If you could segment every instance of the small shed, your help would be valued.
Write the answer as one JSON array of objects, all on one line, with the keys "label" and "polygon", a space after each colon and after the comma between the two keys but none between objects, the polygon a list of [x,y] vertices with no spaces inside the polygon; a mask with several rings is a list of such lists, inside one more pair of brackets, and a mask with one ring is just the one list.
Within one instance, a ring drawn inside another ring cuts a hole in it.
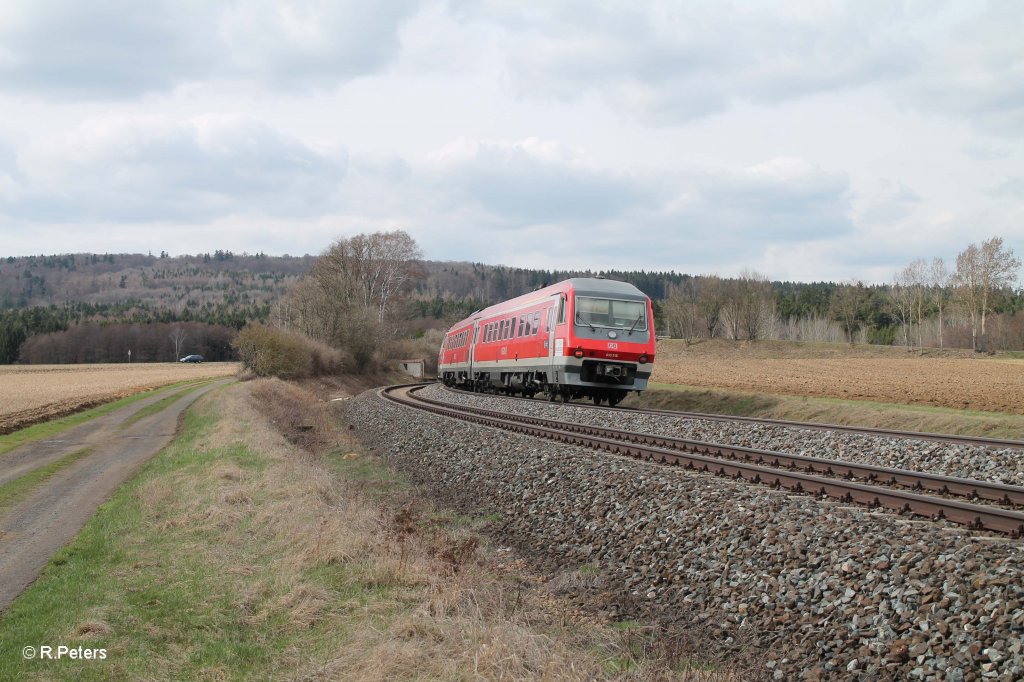
[{"label": "small shed", "polygon": [[422,359],[406,359],[400,361],[401,367],[403,371],[418,379],[423,378],[425,371],[425,361]]}]

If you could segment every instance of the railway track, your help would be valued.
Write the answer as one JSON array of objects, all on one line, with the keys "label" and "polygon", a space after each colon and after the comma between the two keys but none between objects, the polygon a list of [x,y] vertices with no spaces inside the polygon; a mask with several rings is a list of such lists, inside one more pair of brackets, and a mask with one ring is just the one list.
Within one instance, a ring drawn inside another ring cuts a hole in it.
[{"label": "railway track", "polygon": [[[696,419],[721,422],[776,426],[786,428],[805,429],[910,439],[984,447],[1024,449],[1024,441],[1019,440],[895,430],[811,422],[788,421],[764,418],[735,416],[704,413],[644,408],[595,406],[584,403],[569,403],[574,406],[594,409],[623,411],[688,419]],[[447,391],[472,395],[470,391],[445,387]],[[531,401],[535,399],[509,396],[500,396],[510,399]]]},{"label": "railway track", "polygon": [[[884,508],[1019,537],[1024,534],[1024,487],[811,457],[617,430],[474,408],[460,407],[414,395],[417,385],[384,388],[385,397],[410,406],[443,415],[573,444],[588,446],[617,454],[719,474],[798,492],[826,496],[843,501]],[[1017,508],[1009,509],[950,498],[954,496],[978,501],[982,500]],[[946,496],[924,495],[921,490]]]}]

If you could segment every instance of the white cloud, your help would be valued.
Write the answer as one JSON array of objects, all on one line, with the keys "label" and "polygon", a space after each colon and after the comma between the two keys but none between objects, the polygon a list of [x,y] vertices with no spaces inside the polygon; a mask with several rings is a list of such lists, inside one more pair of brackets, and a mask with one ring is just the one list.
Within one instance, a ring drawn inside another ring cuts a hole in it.
[{"label": "white cloud", "polygon": [[1024,131],[1024,13],[1016,0],[994,0],[981,6],[981,11],[953,25],[932,43],[922,62],[922,70],[909,84],[901,97],[924,110],[941,112],[967,121],[988,133],[1019,138]]},{"label": "white cloud", "polygon": [[265,87],[296,90],[314,87],[331,88],[350,79],[381,70],[393,60],[399,51],[398,33],[401,23],[417,9],[417,0],[369,3],[352,0],[300,0],[220,3],[203,0],[87,3],[63,0],[34,0],[8,3],[0,19],[0,89],[67,98],[97,99],[171,90],[181,84],[214,78],[229,78],[261,83]]},{"label": "white cloud", "polygon": [[1024,206],[1019,199],[1023,152],[1021,14],[1016,3],[814,2],[629,3],[624,0],[527,3],[498,0],[409,0],[370,4],[347,0],[103,3],[13,0],[0,5],[0,238],[6,254],[65,249],[123,251],[154,249],[319,252],[336,237],[380,229],[407,228],[431,257],[550,267],[670,269],[731,274],[748,265],[776,277],[882,277],[916,257],[952,256],[966,244],[998,233],[1024,252]]},{"label": "white cloud", "polygon": [[141,118],[113,116],[89,120],[65,135],[43,139],[18,157],[22,180],[8,199],[0,199],[0,212],[31,221],[96,220],[114,222],[204,221],[233,213],[303,216],[321,213],[334,198],[347,166],[344,149],[331,152],[318,151],[251,118],[235,116],[203,116],[181,121],[159,116]]},{"label": "white cloud", "polygon": [[775,103],[809,95],[893,78],[913,67],[915,47],[889,29],[907,21],[890,3],[821,5],[814,6],[713,3],[705,6],[660,2],[654,4],[569,2],[536,4],[494,2],[460,2],[458,12],[468,21],[495,23],[506,26],[508,62],[513,85],[520,96],[574,99],[596,90],[612,104],[648,122],[676,123],[721,111],[740,101]]},{"label": "white cloud", "polygon": [[514,142],[461,140],[434,154],[427,168],[437,186],[453,188],[450,195],[453,203],[471,202],[494,214],[514,223],[608,220],[638,205],[648,205],[656,201],[657,190],[653,184],[616,169],[602,168],[587,160],[578,152],[567,149],[556,142],[531,138]]}]

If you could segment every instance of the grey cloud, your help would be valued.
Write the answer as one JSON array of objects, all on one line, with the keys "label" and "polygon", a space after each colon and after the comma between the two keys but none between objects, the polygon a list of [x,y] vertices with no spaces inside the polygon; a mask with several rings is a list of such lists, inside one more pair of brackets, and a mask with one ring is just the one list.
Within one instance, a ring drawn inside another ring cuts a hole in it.
[{"label": "grey cloud", "polygon": [[849,233],[854,228],[850,218],[849,183],[845,175],[826,172],[808,167],[801,167],[792,172],[772,173],[770,164],[760,172],[734,172],[700,176],[694,179],[696,195],[692,204],[684,213],[688,218],[707,226],[716,237],[729,233],[747,238],[776,242],[786,242],[830,238]]},{"label": "grey cloud", "polygon": [[[756,262],[770,246],[830,240],[853,232],[849,181],[845,174],[825,171],[799,159],[775,159],[751,168],[710,173],[682,172],[643,175],[643,179],[559,156],[557,149],[533,140],[529,143],[473,143],[443,157],[433,167],[415,170],[420,183],[436,187],[448,200],[431,206],[431,221],[448,226],[452,234],[445,238],[467,251],[486,255],[494,262],[521,264],[527,259],[563,258],[577,265],[638,267],[681,268],[693,263],[733,265],[737,262]],[[529,254],[539,244],[553,245],[556,255]]]},{"label": "grey cloud", "polygon": [[435,180],[455,189],[457,194],[455,201],[474,201],[491,213],[515,222],[543,222],[600,220],[619,215],[630,209],[649,204],[656,200],[654,191],[629,175],[531,151],[527,144],[476,143],[468,153],[447,160],[435,169],[439,174]]},{"label": "grey cloud", "polygon": [[846,5],[814,12],[786,9],[777,5],[762,9],[715,4],[704,7],[666,2],[651,6],[625,2],[601,4],[570,2],[547,4],[539,11],[536,5],[497,3],[462,3],[456,10],[465,21],[479,20],[503,24],[509,31],[510,74],[517,91],[524,97],[546,96],[569,100],[593,91],[650,122],[676,122],[723,110],[738,101],[779,102],[807,95],[891,79],[916,68],[917,47],[888,29],[906,22],[905,17],[887,3]]},{"label": "grey cloud", "polygon": [[170,89],[181,83],[220,77],[255,80],[271,87],[289,89],[327,87],[384,68],[399,51],[397,28],[416,8],[415,0],[383,3],[337,2],[313,0],[213,3],[206,0],[86,3],[56,0],[26,0],[9,5],[0,17],[0,88],[59,97],[90,99],[127,96]]},{"label": "grey cloud", "polygon": [[251,119],[205,117],[182,122],[159,119],[121,119],[93,121],[69,136],[25,152],[21,162],[25,178],[11,200],[0,200],[0,212],[32,221],[66,221],[153,222],[209,220],[239,212],[279,216],[312,216],[326,211],[333,200],[348,165],[344,153],[324,154]]},{"label": "grey cloud", "polygon": [[922,72],[909,82],[898,95],[905,101],[927,112],[936,111],[967,119],[980,129],[999,135],[1019,138],[1024,132],[1024,51],[1021,46],[1024,33],[1024,13],[1016,0],[994,0],[986,5],[983,11],[954,26],[924,55]]}]

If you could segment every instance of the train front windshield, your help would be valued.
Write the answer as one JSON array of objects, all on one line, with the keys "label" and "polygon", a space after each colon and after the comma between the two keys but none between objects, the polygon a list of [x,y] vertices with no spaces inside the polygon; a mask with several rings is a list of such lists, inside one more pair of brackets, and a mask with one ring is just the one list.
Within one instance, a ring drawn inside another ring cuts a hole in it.
[{"label": "train front windshield", "polygon": [[579,326],[600,327],[638,331],[647,331],[647,325],[646,302],[586,297],[576,297],[575,314],[575,323]]}]

